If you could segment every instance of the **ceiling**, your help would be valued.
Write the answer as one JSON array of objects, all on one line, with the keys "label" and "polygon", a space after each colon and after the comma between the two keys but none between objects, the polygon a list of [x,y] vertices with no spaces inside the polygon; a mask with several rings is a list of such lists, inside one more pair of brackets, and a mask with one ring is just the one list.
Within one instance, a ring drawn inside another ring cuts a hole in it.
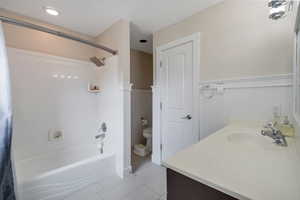
[{"label": "ceiling", "polygon": [[[152,52],[152,33],[162,28],[180,21],[204,9],[223,0],[0,0],[0,7],[17,13],[70,29],[74,31],[92,36],[96,36],[102,32],[107,28],[120,19],[128,19],[131,23],[131,47],[137,49],[148,52]],[[60,16],[51,16],[46,14],[42,8],[46,6],[50,6],[55,8],[60,12]],[[140,44],[139,40],[144,38],[148,39],[148,44]]]}]

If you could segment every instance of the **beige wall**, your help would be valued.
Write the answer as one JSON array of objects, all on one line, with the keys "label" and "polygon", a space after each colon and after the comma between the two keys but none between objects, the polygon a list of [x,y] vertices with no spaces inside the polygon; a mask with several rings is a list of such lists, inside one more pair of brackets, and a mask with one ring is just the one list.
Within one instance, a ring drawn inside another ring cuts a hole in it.
[{"label": "beige wall", "polygon": [[[112,56],[108,53],[75,41],[73,41],[38,31],[18,26],[3,23],[7,46],[27,50],[40,52],[58,56],[88,61],[90,57],[97,55],[103,57]],[[121,60],[127,67],[128,72],[126,73],[129,77],[129,44],[129,22],[122,20],[117,22],[97,37],[93,37],[74,32],[59,26],[48,24],[32,18],[21,16],[17,14],[0,8],[0,15],[22,20],[73,35],[97,43],[107,45],[107,47],[118,50]]]},{"label": "beige wall", "polygon": [[[105,45],[118,51],[119,60],[120,76],[120,80],[125,83],[129,83],[130,79],[130,29],[129,22],[125,20],[120,20],[114,24],[109,28],[98,36],[96,38],[96,42],[100,44]],[[101,57],[105,57],[110,56],[112,55],[108,53],[101,50],[98,50],[98,55]]]},{"label": "beige wall", "polygon": [[196,32],[201,32],[201,61],[200,74],[201,80],[223,79],[250,76],[254,76],[291,73],[292,69],[293,41],[294,14],[290,14],[285,18],[277,21],[273,21],[268,18],[269,10],[267,6],[267,0],[226,0],[222,3],[218,4],[192,16],[179,23],[163,29],[154,34],[154,48],[158,46]]},{"label": "beige wall", "polygon": [[[91,56],[95,56],[96,51],[95,48],[90,47],[86,45],[73,41],[38,31],[32,30],[30,29],[4,23],[3,23],[6,42],[7,46],[21,49],[40,52],[53,55],[82,60],[88,60]],[[21,16],[11,12],[5,11],[7,10],[0,9],[0,15],[14,18],[22,20],[47,27],[83,38],[88,40],[95,41],[95,39],[91,37],[73,32],[58,26],[51,25],[26,17]]]},{"label": "beige wall", "polygon": [[[117,172],[122,178],[126,170],[130,169],[131,161],[131,143],[130,145],[131,137],[130,133],[131,129],[131,112],[130,91],[128,87],[130,82],[130,37],[129,22],[125,20],[120,20],[115,23],[109,28],[98,36],[97,35],[96,42],[110,47],[118,51],[118,74],[120,85],[123,89],[119,98],[120,102],[122,105],[119,107],[121,124],[120,125],[122,131],[116,136],[116,160]],[[97,55],[100,57],[106,57],[112,55],[101,50],[97,50]]]},{"label": "beige wall", "polygon": [[150,54],[140,51],[135,50],[131,50],[130,53],[130,60],[131,64],[130,71],[130,75],[131,83],[133,83],[133,88],[136,89],[150,89],[153,84],[153,56]]},{"label": "beige wall", "polygon": [[[18,26],[3,23],[6,42],[7,46],[15,48],[33,51],[75,59],[88,61],[90,57],[97,55],[103,57],[112,56],[108,53],[75,41],[73,41],[38,31]],[[0,8],[0,15],[13,18],[18,19],[39,25],[76,36],[94,42],[105,45],[110,48],[118,50],[118,56],[119,56],[121,80],[129,83],[130,79],[130,39],[129,22],[125,20],[120,20],[98,36],[96,37],[92,37],[74,32],[58,26],[48,24],[32,18],[21,16],[17,14]]]}]

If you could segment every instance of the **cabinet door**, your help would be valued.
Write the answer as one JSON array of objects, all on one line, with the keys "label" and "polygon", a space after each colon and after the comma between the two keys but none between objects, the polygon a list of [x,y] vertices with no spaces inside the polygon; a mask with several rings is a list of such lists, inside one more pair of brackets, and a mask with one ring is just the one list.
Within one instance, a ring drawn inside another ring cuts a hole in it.
[{"label": "cabinet door", "polygon": [[178,173],[172,170],[168,169],[167,172],[167,200],[186,200],[184,199],[191,200],[237,200],[237,199],[230,196],[212,188]]}]

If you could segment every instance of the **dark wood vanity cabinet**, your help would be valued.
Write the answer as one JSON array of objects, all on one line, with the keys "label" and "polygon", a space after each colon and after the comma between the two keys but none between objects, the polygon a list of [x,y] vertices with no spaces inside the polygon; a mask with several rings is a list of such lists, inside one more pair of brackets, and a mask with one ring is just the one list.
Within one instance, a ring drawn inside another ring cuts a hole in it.
[{"label": "dark wood vanity cabinet", "polygon": [[237,200],[237,199],[230,196],[201,183],[189,178],[170,169],[167,169],[167,200]]}]

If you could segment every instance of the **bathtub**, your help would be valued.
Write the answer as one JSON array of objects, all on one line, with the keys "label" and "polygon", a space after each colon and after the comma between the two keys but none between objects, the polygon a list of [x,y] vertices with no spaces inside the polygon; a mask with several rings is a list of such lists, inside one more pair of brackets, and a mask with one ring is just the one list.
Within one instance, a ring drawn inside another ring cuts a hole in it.
[{"label": "bathtub", "polygon": [[71,157],[70,159],[63,159],[59,160],[55,155],[30,159],[20,162],[15,162],[16,171],[17,187],[18,200],[61,200],[72,193],[85,187],[93,183],[97,182],[101,183],[101,179],[105,179],[105,178],[116,174],[115,169],[115,157],[111,154],[100,154],[98,151],[97,154],[83,159],[80,156],[75,159]]}]

